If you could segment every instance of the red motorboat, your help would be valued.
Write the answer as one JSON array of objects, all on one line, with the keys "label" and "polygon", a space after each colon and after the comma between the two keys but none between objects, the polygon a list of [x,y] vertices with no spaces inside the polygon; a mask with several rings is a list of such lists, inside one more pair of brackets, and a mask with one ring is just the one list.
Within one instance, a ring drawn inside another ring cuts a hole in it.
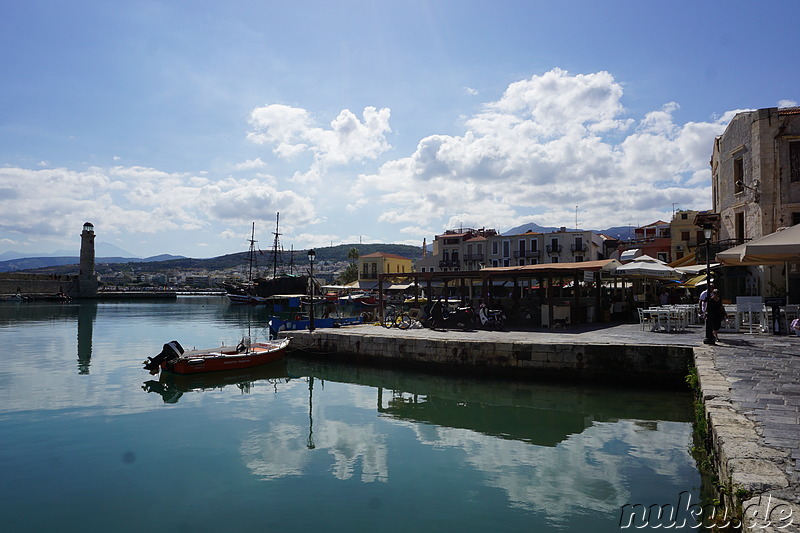
[{"label": "red motorboat", "polygon": [[185,351],[178,341],[172,341],[165,344],[161,353],[144,361],[144,368],[154,374],[161,370],[168,372],[180,374],[190,374],[248,368],[259,366],[280,360],[284,357],[291,339],[285,338],[271,341],[250,343],[246,338],[235,347],[223,347],[212,349],[195,350]]}]

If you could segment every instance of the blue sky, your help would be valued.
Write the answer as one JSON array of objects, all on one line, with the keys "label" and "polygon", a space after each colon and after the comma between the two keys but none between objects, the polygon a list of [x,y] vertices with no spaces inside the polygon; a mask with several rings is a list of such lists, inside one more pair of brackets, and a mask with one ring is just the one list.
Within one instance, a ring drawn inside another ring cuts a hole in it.
[{"label": "blue sky", "polygon": [[261,248],[268,249],[277,211],[281,213],[282,244],[295,249],[359,242],[392,242],[418,245],[446,229],[460,226],[508,229],[527,222],[570,227],[577,226],[596,229],[669,220],[674,209],[710,209],[710,159],[713,140],[738,110],[798,105],[800,80],[794,32],[781,21],[797,19],[800,2],[484,1],[106,1],[52,1],[0,2],[0,250],[34,253],[77,248],[82,223],[92,221],[98,238],[141,257],[165,253],[207,258],[245,249],[253,221]]}]

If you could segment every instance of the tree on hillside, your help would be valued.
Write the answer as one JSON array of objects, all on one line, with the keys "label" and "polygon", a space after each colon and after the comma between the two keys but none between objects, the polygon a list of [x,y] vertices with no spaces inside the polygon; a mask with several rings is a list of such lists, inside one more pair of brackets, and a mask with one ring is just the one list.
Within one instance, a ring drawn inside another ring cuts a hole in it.
[{"label": "tree on hillside", "polygon": [[347,255],[349,261],[349,265],[345,269],[335,280],[336,283],[342,285],[358,280],[358,266],[359,252],[357,248],[351,247]]}]

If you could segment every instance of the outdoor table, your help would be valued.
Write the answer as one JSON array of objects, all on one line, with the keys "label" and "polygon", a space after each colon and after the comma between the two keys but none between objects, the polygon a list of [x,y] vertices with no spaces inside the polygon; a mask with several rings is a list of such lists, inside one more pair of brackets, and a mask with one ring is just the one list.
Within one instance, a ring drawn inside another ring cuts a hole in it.
[{"label": "outdoor table", "polygon": [[650,308],[642,310],[642,311],[645,316],[649,316],[651,319],[651,331],[671,331],[671,310],[667,308]]}]

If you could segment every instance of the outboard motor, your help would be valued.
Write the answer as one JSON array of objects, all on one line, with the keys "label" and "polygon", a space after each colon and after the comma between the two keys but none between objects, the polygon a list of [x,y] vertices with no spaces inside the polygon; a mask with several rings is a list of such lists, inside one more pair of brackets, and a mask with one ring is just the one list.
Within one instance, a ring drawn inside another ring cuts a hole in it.
[{"label": "outboard motor", "polygon": [[144,369],[150,371],[151,375],[157,373],[162,362],[168,361],[179,358],[185,351],[178,341],[174,340],[163,345],[162,351],[154,357],[148,357],[146,361],[143,362],[144,366]]}]

